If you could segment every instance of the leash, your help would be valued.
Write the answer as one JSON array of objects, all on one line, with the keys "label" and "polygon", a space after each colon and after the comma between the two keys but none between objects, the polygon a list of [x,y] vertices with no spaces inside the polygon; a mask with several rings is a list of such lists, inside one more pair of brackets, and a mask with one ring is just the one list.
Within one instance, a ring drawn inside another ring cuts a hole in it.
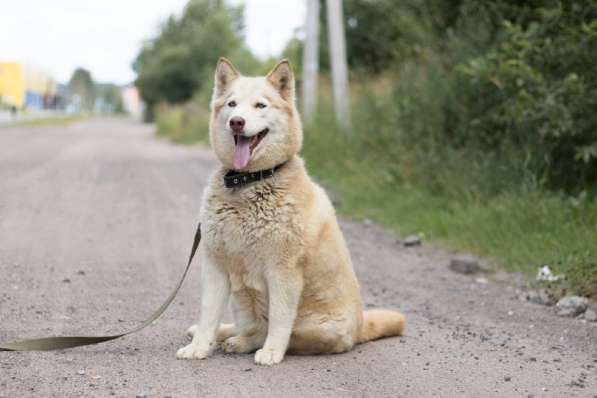
[{"label": "leash", "polygon": [[0,343],[0,351],[45,351],[62,349],[90,345],[117,339],[137,332],[145,328],[162,315],[174,299],[179,291],[188,272],[201,238],[201,231],[199,222],[195,235],[190,255],[185,269],[178,283],[163,304],[146,320],[141,325],[129,331],[120,334],[105,336],[62,336],[30,339],[5,343]]}]

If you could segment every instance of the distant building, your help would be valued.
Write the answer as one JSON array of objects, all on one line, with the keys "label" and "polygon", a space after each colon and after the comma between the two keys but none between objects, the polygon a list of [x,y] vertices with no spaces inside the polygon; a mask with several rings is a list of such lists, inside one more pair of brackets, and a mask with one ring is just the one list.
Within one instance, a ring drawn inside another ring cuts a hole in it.
[{"label": "distant building", "polygon": [[18,62],[8,62],[0,61],[0,102],[4,105],[21,109],[26,108],[34,108],[38,109],[49,108],[55,108],[57,103],[56,99],[57,89],[56,82],[44,71],[30,65]]},{"label": "distant building", "polygon": [[144,109],[144,105],[140,98],[139,92],[137,88],[133,86],[126,86],[121,89],[121,92],[124,110],[129,114],[136,119],[141,119],[143,115]]}]

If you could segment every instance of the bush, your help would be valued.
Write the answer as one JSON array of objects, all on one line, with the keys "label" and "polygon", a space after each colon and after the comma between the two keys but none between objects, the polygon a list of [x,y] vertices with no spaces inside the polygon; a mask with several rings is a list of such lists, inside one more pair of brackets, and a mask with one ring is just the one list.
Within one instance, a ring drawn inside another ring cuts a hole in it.
[{"label": "bush", "polygon": [[[306,126],[304,155],[310,170],[337,191],[341,200],[340,211],[355,217],[369,217],[406,234],[422,232],[432,239],[446,242],[449,246],[493,257],[508,269],[534,273],[541,264],[549,264],[557,273],[566,274],[565,286],[576,293],[597,296],[597,229],[596,172],[597,116],[590,111],[597,106],[597,70],[592,65],[591,55],[596,53],[594,7],[587,2],[480,2],[464,0],[458,3],[456,17],[443,19],[439,25],[426,22],[421,26],[433,26],[422,46],[405,59],[396,59],[392,68],[375,77],[353,73],[352,102],[353,127],[346,132],[335,124],[332,107],[324,91],[314,122]],[[441,36],[439,26],[447,27]]]},{"label": "bush", "polygon": [[457,145],[473,143],[496,154],[516,152],[516,165],[533,174],[537,180],[544,181],[549,188],[572,190],[586,189],[597,182],[597,113],[597,70],[594,66],[593,54],[597,54],[597,6],[583,1],[575,1],[535,9],[536,19],[526,27],[504,21],[505,37],[497,46],[486,53],[458,66],[457,87],[461,88],[457,99],[459,103],[452,142]]},{"label": "bush", "polygon": [[165,103],[159,104],[155,110],[155,119],[157,135],[169,138],[178,143],[187,143],[201,142],[208,143],[209,113],[205,107],[198,106],[195,101],[182,105],[173,105]]}]

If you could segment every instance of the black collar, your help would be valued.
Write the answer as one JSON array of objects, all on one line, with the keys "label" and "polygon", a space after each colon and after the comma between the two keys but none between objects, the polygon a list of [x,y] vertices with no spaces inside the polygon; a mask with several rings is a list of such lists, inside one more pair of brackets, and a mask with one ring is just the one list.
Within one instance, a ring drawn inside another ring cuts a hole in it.
[{"label": "black collar", "polygon": [[282,163],[270,169],[261,170],[252,172],[239,172],[234,170],[230,170],[223,176],[224,184],[226,188],[235,188],[250,183],[258,181],[274,176],[275,172],[279,170],[286,163]]}]

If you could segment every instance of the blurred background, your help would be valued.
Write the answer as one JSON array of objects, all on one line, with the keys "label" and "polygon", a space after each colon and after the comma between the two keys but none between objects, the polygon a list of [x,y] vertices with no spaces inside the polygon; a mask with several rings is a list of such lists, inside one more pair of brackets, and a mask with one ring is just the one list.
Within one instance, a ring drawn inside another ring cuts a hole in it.
[{"label": "blurred background", "polygon": [[38,118],[79,118],[91,115],[122,114],[155,124],[157,135],[182,143],[207,142],[209,107],[215,65],[219,56],[226,56],[246,75],[265,74],[282,56],[291,59],[297,78],[297,97],[305,122],[305,156],[309,170],[333,193],[339,211],[355,218],[376,221],[402,234],[412,234],[492,258],[502,267],[532,275],[545,264],[557,275],[565,275],[565,288],[589,296],[597,295],[597,72],[597,2],[588,0],[544,1],[497,0],[490,2],[471,0],[255,0],[87,1],[55,0],[50,3],[26,0],[4,4],[0,16],[0,125]]}]

